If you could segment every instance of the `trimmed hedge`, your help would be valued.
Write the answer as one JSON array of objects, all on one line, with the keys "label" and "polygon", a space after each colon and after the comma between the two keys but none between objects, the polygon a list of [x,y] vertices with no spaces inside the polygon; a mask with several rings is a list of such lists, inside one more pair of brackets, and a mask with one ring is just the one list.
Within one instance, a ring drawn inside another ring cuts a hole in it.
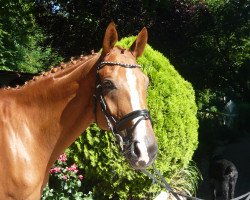
[{"label": "trimmed hedge", "polygon": [[[151,81],[148,92],[148,105],[154,124],[154,130],[158,140],[159,150],[156,162],[156,166],[173,186],[176,180],[170,179],[183,168],[187,166],[198,144],[198,121],[196,117],[197,108],[195,102],[195,97],[192,85],[181,77],[170,63],[162,54],[154,50],[148,45],[147,45],[143,55],[137,60],[143,67],[143,71],[148,75]],[[100,131],[96,125],[92,125],[69,149],[69,153],[83,169],[85,173],[84,190],[91,190],[96,199],[105,199],[109,198],[118,199],[140,199],[151,198],[161,189],[156,185],[152,185],[152,181],[140,172],[130,168],[119,152],[110,133]],[[128,48],[134,41],[136,37],[129,37],[121,40],[118,45]]]}]

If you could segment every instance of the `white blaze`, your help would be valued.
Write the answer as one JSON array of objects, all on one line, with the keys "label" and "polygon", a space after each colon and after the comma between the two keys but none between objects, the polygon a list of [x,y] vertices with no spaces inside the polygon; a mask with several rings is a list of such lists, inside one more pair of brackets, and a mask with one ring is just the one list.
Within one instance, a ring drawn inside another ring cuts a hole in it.
[{"label": "white blaze", "polygon": [[[146,146],[144,140],[144,139],[146,136],[146,125],[145,120],[143,120],[136,126],[135,130],[135,134],[134,139],[138,141],[137,145],[140,150],[141,154],[138,161],[144,161],[147,163],[149,162],[149,158]],[[137,88],[137,85],[136,76],[131,69],[127,68],[126,71],[126,76],[130,92],[131,102],[132,109],[133,111],[143,109],[141,105],[140,104],[140,100],[138,92],[136,88]],[[136,117],[133,121],[135,124],[138,119],[139,118],[137,118]]]}]

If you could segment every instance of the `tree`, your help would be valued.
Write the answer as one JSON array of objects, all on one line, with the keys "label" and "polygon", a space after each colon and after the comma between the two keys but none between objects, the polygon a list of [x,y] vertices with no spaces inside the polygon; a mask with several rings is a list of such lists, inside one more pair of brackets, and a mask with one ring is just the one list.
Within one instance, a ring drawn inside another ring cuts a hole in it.
[{"label": "tree", "polygon": [[246,85],[249,80],[243,72],[248,70],[246,66],[249,59],[249,39],[250,26],[249,1],[233,0],[226,1],[218,0],[203,1],[201,0],[186,0],[182,1],[176,0],[160,1],[154,6],[157,13],[153,27],[153,46],[165,53],[176,67],[179,72],[187,79],[192,82],[195,88],[202,90],[207,88],[223,90],[227,95],[237,99],[238,98],[247,100],[250,87]]},{"label": "tree", "polygon": [[52,52],[52,50],[42,43],[45,39],[45,38],[40,29],[36,24],[32,8],[33,4],[23,0],[17,1],[13,0],[9,1],[4,0],[0,2],[0,11],[1,15],[0,22],[0,68],[5,70],[20,71],[37,73],[38,72],[46,69],[52,64],[54,60],[58,60]]},{"label": "tree", "polygon": [[151,1],[147,0],[129,0],[121,1],[117,0],[99,1],[55,0],[50,1],[40,0],[36,0],[36,18],[38,22],[46,31],[50,36],[47,41],[63,55],[63,57],[69,58],[72,56],[89,53],[93,49],[98,51],[102,41],[103,34],[108,23],[113,20],[119,27],[121,37],[134,34],[140,30],[143,26],[147,27],[149,31],[150,43],[154,48],[159,50],[167,56],[183,76],[192,83],[196,89],[213,88],[230,91],[240,98],[249,98],[244,94],[249,93],[249,78],[245,77],[244,71],[248,71],[246,62],[249,58],[249,11],[249,0],[245,1],[241,0],[231,0],[227,1],[221,0],[155,0]]},{"label": "tree", "polygon": [[142,0],[129,0],[121,1],[117,0],[99,1],[89,1],[67,0],[54,0],[50,1],[40,0],[36,0],[35,6],[36,10],[36,18],[40,26],[43,27],[46,32],[50,37],[48,41],[54,48],[58,50],[63,57],[68,58],[82,54],[88,54],[92,50],[99,51],[104,33],[107,25],[113,20],[120,29],[119,35],[122,37],[136,33],[144,26],[147,19],[143,5]]}]

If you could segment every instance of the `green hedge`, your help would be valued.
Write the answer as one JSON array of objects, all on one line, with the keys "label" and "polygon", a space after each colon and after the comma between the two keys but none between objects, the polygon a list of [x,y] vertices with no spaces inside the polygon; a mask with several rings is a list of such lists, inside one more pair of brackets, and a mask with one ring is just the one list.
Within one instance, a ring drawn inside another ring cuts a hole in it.
[{"label": "green hedge", "polygon": [[[187,166],[198,144],[198,122],[196,116],[197,108],[195,102],[194,92],[191,84],[183,79],[164,56],[147,45],[143,55],[137,60],[143,67],[143,71],[148,75],[151,81],[148,93],[148,104],[154,124],[154,130],[158,140],[159,150],[156,162],[157,167],[172,185],[176,185],[177,180],[172,179],[180,170]],[[157,185],[152,185],[152,181],[140,172],[134,170],[129,167],[124,159],[119,153],[114,144],[111,133],[102,132],[93,124],[71,147],[69,153],[83,169],[85,173],[84,187],[86,191],[91,190],[96,199],[105,199],[109,198],[118,199],[143,199],[154,196],[160,189]],[[129,37],[118,42],[118,45],[128,48],[134,41],[136,37]]]}]

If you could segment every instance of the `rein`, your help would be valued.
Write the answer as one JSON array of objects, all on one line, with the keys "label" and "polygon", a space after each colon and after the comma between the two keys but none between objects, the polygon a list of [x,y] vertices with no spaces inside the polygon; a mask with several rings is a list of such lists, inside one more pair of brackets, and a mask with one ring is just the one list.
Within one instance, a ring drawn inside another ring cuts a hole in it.
[{"label": "rein", "polygon": [[[109,128],[112,133],[115,137],[118,144],[122,152],[122,153],[126,153],[126,149],[123,147],[130,147],[133,151],[135,143],[138,143],[138,141],[131,141],[130,137],[127,138],[125,142],[121,135],[118,133],[120,132],[126,129],[127,128],[123,128],[125,124],[137,118],[139,118],[133,126],[128,129],[129,133],[133,131],[138,124],[143,120],[145,120],[150,119],[151,123],[153,123],[152,122],[149,111],[146,109],[142,109],[133,111],[125,115],[125,116],[118,120],[114,117],[111,114],[108,108],[108,106],[105,100],[100,79],[99,70],[103,68],[106,65],[117,66],[115,65],[127,68],[140,68],[141,66],[142,65],[134,64],[130,64],[115,62],[107,61],[103,61],[98,65],[96,75],[96,92],[94,96],[95,106],[94,111],[97,122],[96,111],[96,106],[98,99],[101,107],[102,112],[103,112]],[[135,154],[132,156],[136,156]]]}]

